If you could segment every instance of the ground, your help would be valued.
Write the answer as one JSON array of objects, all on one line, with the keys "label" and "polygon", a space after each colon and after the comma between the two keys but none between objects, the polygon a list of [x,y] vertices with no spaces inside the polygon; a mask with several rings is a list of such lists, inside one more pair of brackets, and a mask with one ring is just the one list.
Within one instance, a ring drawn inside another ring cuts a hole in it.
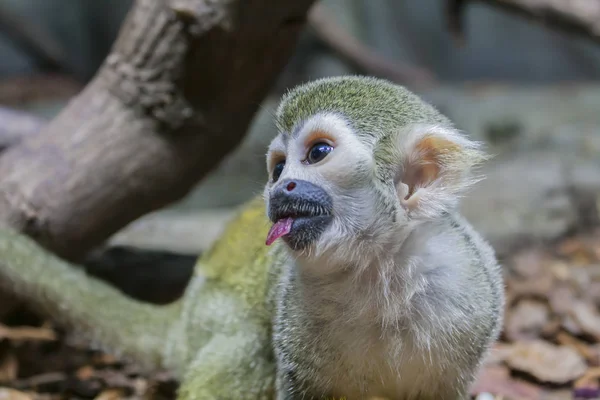
[{"label": "ground", "polygon": [[158,373],[151,376],[143,374],[134,363],[122,361],[110,355],[91,350],[80,344],[76,344],[76,338],[70,338],[48,321],[42,321],[36,316],[21,308],[5,319],[0,326],[0,400],[13,400],[42,399],[46,400],[71,399],[96,399],[100,400],[133,399],[158,400],[174,399],[177,383],[165,373]]},{"label": "ground", "polygon": [[[501,338],[493,350],[473,390],[473,395],[481,399],[515,400],[520,399],[580,399],[600,398],[600,230],[565,238],[550,244],[526,247],[510,258],[503,260],[506,269],[507,303],[505,323]],[[20,308],[4,319],[0,328],[0,399],[62,399],[66,398],[111,400],[124,398],[167,399],[174,398],[177,384],[165,374],[146,376],[139,371],[134,364],[119,360],[110,355],[89,350],[70,339],[48,321],[43,321],[26,310]]]}]

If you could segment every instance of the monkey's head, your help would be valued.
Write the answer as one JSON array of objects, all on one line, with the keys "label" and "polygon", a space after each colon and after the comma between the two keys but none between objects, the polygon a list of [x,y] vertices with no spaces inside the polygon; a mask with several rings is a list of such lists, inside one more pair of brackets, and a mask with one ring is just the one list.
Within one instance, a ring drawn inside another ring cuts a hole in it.
[{"label": "monkey's head", "polygon": [[364,256],[373,259],[373,252],[389,252],[402,232],[406,233],[417,224],[438,218],[444,213],[456,207],[460,196],[472,180],[471,168],[485,158],[477,145],[458,132],[449,121],[432,107],[404,88],[379,79],[360,77],[338,77],[319,80],[296,88],[284,96],[275,116],[279,133],[269,146],[267,161],[269,180],[264,193],[268,215],[273,224],[267,240],[267,245],[280,237],[299,257],[319,257],[325,254],[334,255],[337,260],[357,260]]}]

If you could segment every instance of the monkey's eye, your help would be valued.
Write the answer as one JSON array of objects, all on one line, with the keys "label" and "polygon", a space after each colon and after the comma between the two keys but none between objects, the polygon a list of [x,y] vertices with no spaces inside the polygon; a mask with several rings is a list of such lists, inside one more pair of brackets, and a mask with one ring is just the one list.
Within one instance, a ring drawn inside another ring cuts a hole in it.
[{"label": "monkey's eye", "polygon": [[277,163],[274,168],[273,171],[273,182],[275,182],[278,180],[282,173],[285,166],[285,161],[280,161],[282,162]]},{"label": "monkey's eye", "polygon": [[326,143],[321,142],[316,144],[309,150],[307,158],[308,163],[311,164],[317,163],[324,159],[333,149],[333,147]]}]

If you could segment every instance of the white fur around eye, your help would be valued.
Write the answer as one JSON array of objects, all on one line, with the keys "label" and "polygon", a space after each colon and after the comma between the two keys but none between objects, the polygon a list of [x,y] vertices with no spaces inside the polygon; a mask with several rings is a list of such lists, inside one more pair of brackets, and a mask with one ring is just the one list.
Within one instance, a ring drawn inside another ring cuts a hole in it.
[{"label": "white fur around eye", "polygon": [[363,142],[362,143],[343,118],[334,114],[319,114],[314,116],[305,123],[299,131],[297,136],[288,149],[288,157],[292,157],[296,160],[304,160],[311,147],[319,141],[312,137],[317,130],[324,133],[325,141],[333,145],[334,149],[320,162],[306,167],[315,167],[318,172],[329,184],[343,186],[351,185],[362,178],[356,171],[357,165],[372,164],[371,152]]}]

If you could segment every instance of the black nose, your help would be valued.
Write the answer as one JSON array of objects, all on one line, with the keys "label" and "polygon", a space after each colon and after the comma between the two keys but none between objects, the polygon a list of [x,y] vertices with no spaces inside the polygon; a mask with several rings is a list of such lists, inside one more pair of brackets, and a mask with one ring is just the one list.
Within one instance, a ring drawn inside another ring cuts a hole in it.
[{"label": "black nose", "polygon": [[308,181],[292,179],[287,179],[280,182],[271,192],[269,210],[269,217],[273,220],[289,216],[313,216],[317,215],[330,214],[332,209],[332,200],[328,193],[322,188]]}]

